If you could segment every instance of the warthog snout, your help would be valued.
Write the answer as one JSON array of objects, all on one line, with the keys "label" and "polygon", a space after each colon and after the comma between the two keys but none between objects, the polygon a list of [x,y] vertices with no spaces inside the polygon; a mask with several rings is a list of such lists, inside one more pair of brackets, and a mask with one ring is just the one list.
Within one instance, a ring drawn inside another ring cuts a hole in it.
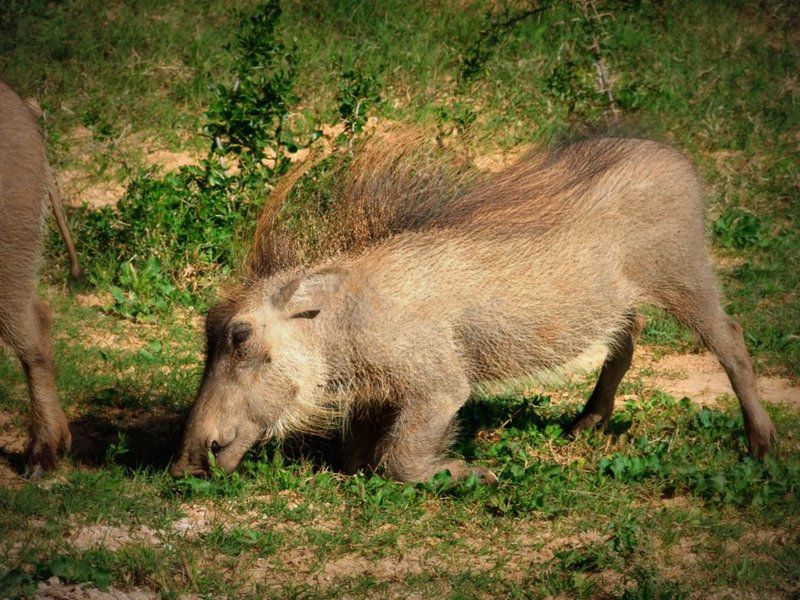
[{"label": "warthog snout", "polygon": [[[212,462],[221,469],[227,472],[233,471],[249,447],[257,440],[261,433],[261,428],[251,424],[245,424],[239,427],[230,425],[223,428],[210,427],[206,432],[192,430],[191,426],[187,428],[183,446],[178,458],[171,468],[172,476],[179,477],[188,475],[197,476],[204,476],[209,473]],[[190,415],[190,423],[195,422]]]}]

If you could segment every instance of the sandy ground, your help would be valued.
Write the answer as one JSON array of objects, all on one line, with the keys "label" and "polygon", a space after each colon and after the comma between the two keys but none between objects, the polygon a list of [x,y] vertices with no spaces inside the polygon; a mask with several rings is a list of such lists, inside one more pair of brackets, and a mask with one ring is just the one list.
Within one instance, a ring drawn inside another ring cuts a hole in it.
[{"label": "sandy ground", "polygon": [[[688,397],[697,403],[709,406],[714,406],[720,396],[734,394],[726,374],[713,354],[706,352],[699,354],[683,354],[669,355],[656,360],[644,353],[634,360],[634,369],[639,368],[639,376],[647,382],[677,398]],[[765,402],[786,404],[800,410],[800,386],[793,385],[787,378],[762,376],[758,378],[757,389],[760,398]],[[646,367],[652,368],[654,375],[649,377],[641,372]]]},{"label": "sandy ground", "polygon": [[38,585],[35,595],[35,599],[48,600],[154,600],[158,597],[155,593],[136,589],[125,591],[110,588],[106,591],[102,591],[88,587],[82,584],[76,585],[63,583],[56,577],[52,577]]}]

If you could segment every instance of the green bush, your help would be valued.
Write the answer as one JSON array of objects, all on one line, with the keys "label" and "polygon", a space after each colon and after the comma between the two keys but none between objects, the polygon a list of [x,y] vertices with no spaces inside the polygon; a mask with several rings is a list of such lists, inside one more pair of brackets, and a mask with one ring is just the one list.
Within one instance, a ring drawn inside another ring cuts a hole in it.
[{"label": "green bush", "polygon": [[242,19],[240,31],[231,49],[236,55],[236,79],[230,87],[219,85],[215,91],[215,99],[207,111],[204,132],[211,140],[209,155],[194,166],[187,166],[161,177],[144,172],[134,179],[116,207],[97,210],[85,206],[81,212],[77,232],[81,253],[88,258],[89,277],[95,285],[110,287],[114,302],[111,308],[120,315],[131,318],[146,318],[168,307],[170,303],[189,299],[192,293],[203,289],[205,279],[221,271],[228,271],[241,251],[239,242],[249,230],[254,217],[270,186],[287,168],[289,161],[283,151],[291,152],[297,149],[284,128],[289,109],[297,100],[293,93],[294,61],[291,49],[278,39],[275,29],[280,16],[279,2],[268,0],[257,7],[252,15]]}]

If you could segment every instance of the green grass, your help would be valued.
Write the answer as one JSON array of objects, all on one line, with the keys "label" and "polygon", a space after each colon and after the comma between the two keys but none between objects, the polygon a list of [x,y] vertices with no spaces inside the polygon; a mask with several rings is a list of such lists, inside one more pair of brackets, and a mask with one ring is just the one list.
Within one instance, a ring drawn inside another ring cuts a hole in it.
[{"label": "green grass", "polygon": [[[200,316],[222,282],[239,263],[255,210],[288,164],[260,165],[264,145],[292,151],[309,143],[321,127],[344,123],[346,145],[370,116],[430,126],[481,155],[595,130],[634,132],[672,143],[694,159],[708,187],[710,243],[729,311],[740,320],[759,370],[800,377],[800,202],[797,10],[792,4],[773,2],[596,2],[601,19],[586,19],[579,3],[562,2],[505,26],[525,9],[524,3],[400,2],[285,2],[276,21],[254,1],[214,2],[147,0],[123,2],[13,0],[0,8],[0,74],[43,105],[52,162],[59,171],[79,170],[91,181],[120,181],[128,191],[117,209],[70,211],[92,294],[102,306],[80,306],[62,289],[64,253],[56,236],[48,244],[44,294],[55,310],[59,393],[81,441],[60,471],[41,484],[8,479],[0,489],[0,593],[24,597],[48,577],[120,588],[143,587],[167,598],[190,592],[208,597],[344,597],[374,596],[700,598],[717,591],[788,598],[800,593],[799,415],[792,406],[769,406],[782,439],[775,454],[762,463],[747,458],[740,415],[731,398],[709,409],[647,387],[635,376],[626,380],[609,436],[584,436],[569,444],[561,435],[591,389],[592,376],[532,392],[477,398],[462,411],[458,453],[499,473],[500,487],[489,489],[441,476],[421,486],[402,485],[376,477],[343,477],[324,458],[325,443],[297,453],[268,446],[251,451],[237,474],[173,481],[165,471],[179,438],[182,416],[193,398],[202,370]],[[24,431],[27,398],[23,375],[7,352],[0,351],[0,406],[7,431]],[[694,351],[698,342],[665,314],[651,310],[642,341],[657,352]],[[157,173],[143,160],[145,142],[206,157],[181,172]],[[117,548],[75,547],[74,535],[98,524],[122,529],[131,539]],[[618,119],[596,85],[592,39],[597,38],[608,68]],[[20,466],[21,455],[4,450],[3,465]],[[222,170],[220,159],[244,166],[238,173]],[[89,128],[90,141],[75,140],[76,127]]]},{"label": "green grass", "polygon": [[[143,586],[165,593],[281,597],[292,592],[313,597],[350,596],[377,590],[383,593],[540,597],[557,594],[573,597],[695,597],[725,586],[749,594],[765,589],[788,594],[800,586],[800,573],[791,567],[799,552],[800,415],[788,406],[769,407],[783,438],[775,454],[762,463],[747,457],[741,419],[732,399],[714,410],[645,389],[619,405],[610,427],[614,436],[586,435],[571,443],[561,435],[594,383],[591,373],[571,386],[567,397],[556,401],[549,390],[534,396],[519,394],[476,398],[461,413],[462,434],[455,451],[496,471],[502,483],[496,488],[485,488],[470,480],[455,484],[444,474],[422,485],[399,484],[373,476],[341,477],[313,449],[289,459],[271,445],[252,450],[236,474],[174,481],[163,470],[175,446],[179,423],[161,420],[187,401],[197,381],[197,340],[179,317],[150,331],[170,339],[171,372],[189,371],[186,379],[159,376],[146,331],[137,342],[142,347],[105,356],[105,367],[94,366],[91,340],[61,346],[75,315],[64,298],[57,338],[63,351],[60,385],[75,420],[84,424],[97,445],[79,452],[50,481],[0,488],[0,531],[4,586],[20,593],[48,577],[120,587]],[[119,528],[130,536],[128,543],[113,549],[73,547],[72,539],[83,529],[101,524]],[[96,311],[89,332],[103,331],[109,317]],[[187,515],[194,515],[195,532],[179,525]],[[80,381],[69,375],[79,360],[84,366]],[[23,403],[20,389],[11,407]],[[136,537],[143,526],[152,537]],[[109,373],[120,385],[108,387]],[[126,390],[105,396],[105,389]]]}]

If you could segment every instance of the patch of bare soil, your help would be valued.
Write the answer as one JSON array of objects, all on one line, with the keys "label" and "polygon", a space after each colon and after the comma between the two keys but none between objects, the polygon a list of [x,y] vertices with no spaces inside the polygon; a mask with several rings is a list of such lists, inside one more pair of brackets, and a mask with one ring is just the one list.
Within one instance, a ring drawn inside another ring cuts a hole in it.
[{"label": "patch of bare soil", "polygon": [[100,292],[102,293],[78,293],[74,295],[74,299],[77,304],[83,307],[96,308],[101,308],[109,305],[112,303],[113,299],[110,293]]},{"label": "patch of bare soil", "polygon": [[146,342],[140,338],[127,332],[119,334],[92,327],[90,328],[85,328],[83,332],[82,345],[89,348],[96,348],[132,352],[137,351],[145,347]]},{"label": "patch of bare soil", "polygon": [[790,533],[797,523],[787,523],[786,530],[768,529],[763,530],[751,529],[738,539],[726,542],[722,548],[709,547],[705,538],[701,536],[680,539],[669,545],[665,545],[659,540],[654,540],[655,564],[665,580],[681,582],[685,586],[696,586],[698,591],[690,595],[691,598],[716,599],[752,599],[795,598],[798,590],[794,584],[788,581],[781,584],[782,590],[770,590],[736,587],[708,588],[708,565],[712,562],[720,562],[733,564],[745,558],[753,563],[775,562],[776,571],[785,570],[786,565],[779,565],[769,552],[770,547],[796,543],[797,535]]},{"label": "patch of bare soil", "polygon": [[143,162],[148,166],[155,167],[162,172],[177,171],[180,167],[197,164],[203,155],[195,152],[185,151],[174,151],[156,148],[149,151],[143,156]]},{"label": "patch of bare soil", "polygon": [[301,581],[315,585],[328,586],[340,580],[369,575],[382,582],[402,582],[406,577],[431,572],[440,572],[446,569],[446,564],[440,558],[427,554],[423,548],[415,548],[402,553],[380,558],[374,558],[352,553],[319,564],[314,555],[313,551],[307,548],[299,547],[284,553],[276,559],[258,559],[251,570],[251,581],[255,584],[274,586],[280,586]]},{"label": "patch of bare soil", "polygon": [[25,482],[19,476],[28,442],[28,436],[25,428],[16,423],[13,415],[0,411],[0,487],[15,488],[21,487]]},{"label": "patch of bare soil", "polygon": [[[634,370],[646,384],[666,392],[678,398],[687,397],[698,403],[714,407],[721,396],[734,394],[724,370],[713,354],[707,352],[699,354],[682,354],[670,355],[657,359],[647,352],[639,352],[634,358]],[[800,388],[786,378],[763,376],[758,378],[757,390],[761,399],[768,402],[785,404],[800,410]]]},{"label": "patch of bare soil", "polygon": [[185,512],[185,516],[173,522],[171,526],[173,532],[188,538],[192,538],[207,532],[211,530],[216,516],[216,511],[207,506],[197,505],[183,505],[181,509]]},{"label": "patch of bare soil", "polygon": [[[588,531],[570,536],[556,536],[547,524],[535,523],[524,531],[508,535],[496,531],[488,532],[466,527],[459,535],[460,542],[450,554],[442,554],[438,540],[431,539],[419,545],[409,546],[402,535],[393,545],[392,550],[379,558],[354,552],[324,560],[314,554],[313,550],[303,546],[290,549],[268,558],[258,559],[249,571],[251,583],[274,587],[301,583],[325,587],[342,580],[368,575],[380,582],[400,583],[409,576],[463,572],[467,570],[475,574],[493,572],[499,568],[506,579],[519,582],[529,576],[532,568],[537,569],[555,559],[558,553],[565,550],[575,550],[604,543],[607,539],[597,531]],[[603,589],[619,589],[619,574],[610,572],[598,575],[598,585]]]},{"label": "patch of bare soil", "polygon": [[97,155],[107,154],[110,149],[105,147],[109,143],[103,143],[95,139],[92,130],[80,124],[72,129],[65,137],[65,146],[69,149],[68,154],[70,167],[55,173],[59,188],[65,205],[76,207],[81,206],[84,202],[93,207],[101,207],[115,204],[126,190],[122,184],[107,177],[98,176]]},{"label": "patch of bare soil", "polygon": [[13,416],[4,412],[0,412],[0,449],[6,452],[15,453],[21,453],[25,451],[27,440],[27,435],[25,431],[16,424]]},{"label": "patch of bare soil", "polygon": [[491,173],[496,173],[501,171],[515,162],[533,146],[530,145],[522,145],[510,150],[500,151],[477,157],[473,160],[473,164],[479,169]]},{"label": "patch of bare soil", "polygon": [[796,519],[789,519],[784,525],[783,529],[769,528],[753,528],[743,534],[739,539],[728,541],[725,546],[725,551],[734,556],[756,552],[761,548],[779,546],[783,547],[800,541],[800,529],[798,529]]},{"label": "patch of bare soil", "polygon": [[[176,170],[180,167],[197,163],[202,154],[194,150],[181,150],[175,151],[164,148],[162,144],[143,133],[130,133],[128,128],[114,139],[97,139],[91,129],[81,125],[74,128],[66,137],[70,168],[61,170],[56,176],[65,205],[77,207],[85,203],[94,208],[115,205],[125,192],[127,187],[122,182],[128,172],[138,166],[150,167],[162,172]],[[100,160],[105,162],[104,168],[100,169]]]},{"label": "patch of bare soil", "polygon": [[64,204],[71,207],[78,207],[85,203],[92,207],[97,208],[115,205],[125,192],[125,186],[115,181],[98,181],[89,171],[81,169],[67,169],[56,173],[56,177]]},{"label": "patch of bare soil", "polygon": [[143,525],[134,530],[121,527],[97,524],[80,527],[67,540],[75,549],[83,551],[92,549],[101,548],[111,551],[115,551],[125,546],[138,543],[159,546],[161,542],[155,531]]},{"label": "patch of bare soil", "polygon": [[39,600],[155,600],[158,596],[154,592],[140,590],[136,588],[129,591],[124,591],[113,588],[103,591],[90,587],[86,584],[67,584],[62,582],[56,577],[51,577],[46,581],[39,583],[34,597]]},{"label": "patch of bare soil", "polygon": [[19,489],[26,483],[20,476],[18,471],[13,468],[6,460],[0,460],[0,487],[4,487],[10,489]]}]

